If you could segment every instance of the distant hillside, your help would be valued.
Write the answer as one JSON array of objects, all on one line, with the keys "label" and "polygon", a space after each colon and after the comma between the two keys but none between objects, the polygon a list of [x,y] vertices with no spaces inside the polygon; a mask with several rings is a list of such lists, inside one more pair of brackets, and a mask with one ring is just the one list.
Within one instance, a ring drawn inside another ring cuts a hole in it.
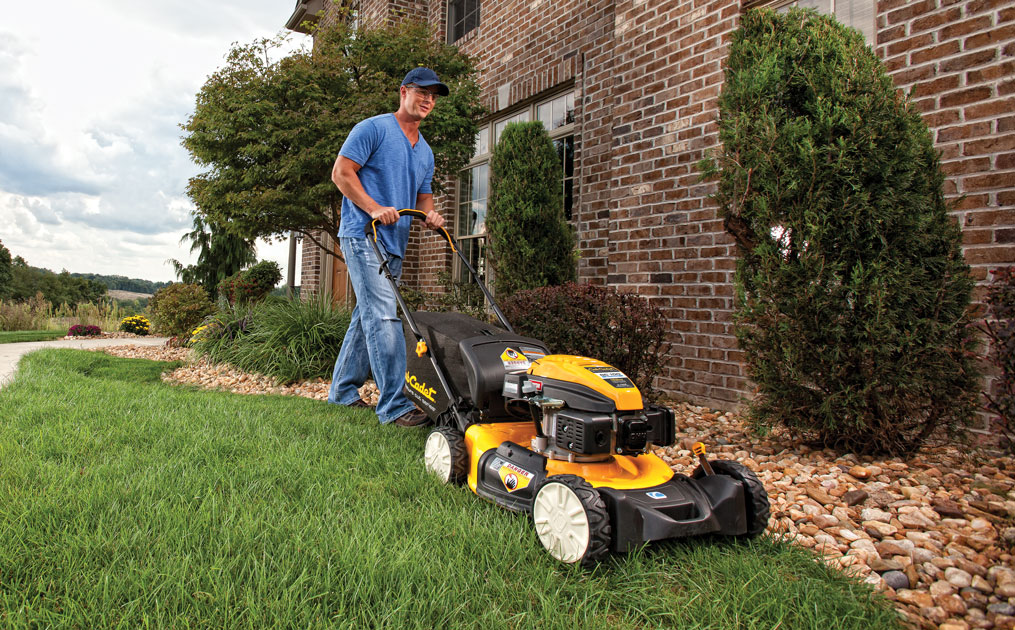
[{"label": "distant hillside", "polygon": [[92,280],[104,285],[108,290],[114,290],[125,291],[144,294],[147,296],[153,294],[159,289],[168,286],[171,282],[156,282],[140,279],[128,278],[124,276],[114,275],[105,275],[89,273],[72,273],[71,276]]},{"label": "distant hillside", "polygon": [[131,301],[150,298],[152,294],[135,292],[121,290],[109,289],[106,295],[116,300]]}]

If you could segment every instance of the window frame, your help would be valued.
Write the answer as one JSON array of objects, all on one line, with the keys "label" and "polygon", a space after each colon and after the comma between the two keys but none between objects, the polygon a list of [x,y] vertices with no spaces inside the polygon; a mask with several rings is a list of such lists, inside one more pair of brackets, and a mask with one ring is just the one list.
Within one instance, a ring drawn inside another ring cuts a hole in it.
[{"label": "window frame", "polygon": [[[768,8],[778,11],[785,10],[799,5],[799,0],[745,0],[742,4],[742,11],[761,8]],[[872,7],[872,15],[868,27],[871,29],[869,34],[860,29],[855,26],[847,25],[861,32],[868,46],[872,47],[876,46],[877,32],[877,19],[878,13],[876,0],[870,0]],[[834,18],[839,19],[836,13],[836,1],[847,2],[851,0],[828,0],[829,4],[829,12],[817,11],[823,15],[830,15]]]},{"label": "window frame", "polygon": [[[481,4],[480,0],[448,0],[446,4],[445,18],[446,32],[446,43],[453,44],[463,39],[479,27],[481,20]],[[456,23],[463,23],[463,31],[458,37],[454,37]],[[462,11],[463,15],[460,18],[453,9],[455,4],[461,4],[463,7]],[[468,19],[474,15],[474,22],[471,27],[468,27]],[[470,11],[470,4],[474,7]]]},{"label": "window frame", "polygon": [[[557,127],[548,130],[549,137],[554,143],[572,138],[571,150],[573,161],[575,143],[573,141],[577,131],[576,117],[572,113],[576,111],[578,99],[575,84],[570,84],[562,89],[558,89],[487,118],[480,122],[476,140],[476,151],[471,159],[459,172],[455,182],[454,205],[454,224],[455,238],[462,246],[463,254],[472,247],[473,241],[482,252],[488,235],[485,230],[478,234],[460,234],[460,214],[463,204],[461,197],[462,193],[462,174],[484,164],[489,165],[497,139],[496,129],[499,125],[517,121],[523,116],[525,122],[538,121],[538,113],[541,106],[550,105],[552,114],[552,106],[559,99],[564,99],[564,123]],[[572,188],[572,199],[576,197],[574,187],[578,179],[578,169],[572,168],[571,175],[562,174],[562,187],[569,184]],[[456,281],[462,281],[467,273],[460,261],[456,256],[451,274]],[[492,270],[482,265],[475,270],[481,277],[486,275],[488,284],[492,277]],[[480,136],[486,132],[486,151],[480,152],[481,141]],[[572,116],[571,120],[567,120],[567,110],[568,96],[570,96]],[[489,180],[489,170],[487,170],[487,201],[490,193]],[[543,121],[546,128],[548,122]]]}]

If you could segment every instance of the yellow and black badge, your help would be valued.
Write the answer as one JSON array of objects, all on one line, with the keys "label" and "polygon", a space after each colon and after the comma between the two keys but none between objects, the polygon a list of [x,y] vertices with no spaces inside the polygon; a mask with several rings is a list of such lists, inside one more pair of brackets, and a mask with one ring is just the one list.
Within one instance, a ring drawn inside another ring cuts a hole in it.
[{"label": "yellow and black badge", "polygon": [[499,470],[499,475],[506,489],[511,492],[527,487],[533,478],[533,474],[509,462],[503,462]]},{"label": "yellow and black badge", "polygon": [[530,367],[531,363],[526,355],[510,347],[504,350],[500,357],[506,372],[526,371]]}]

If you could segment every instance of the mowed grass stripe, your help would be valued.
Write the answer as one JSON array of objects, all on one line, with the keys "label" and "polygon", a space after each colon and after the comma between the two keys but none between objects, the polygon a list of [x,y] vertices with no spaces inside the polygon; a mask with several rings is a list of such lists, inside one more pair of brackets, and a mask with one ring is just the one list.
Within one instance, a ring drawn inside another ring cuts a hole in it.
[{"label": "mowed grass stripe", "polygon": [[895,612],[866,587],[823,568],[804,551],[765,539],[743,544],[714,539],[664,544],[613,558],[592,573],[559,565],[542,550],[527,519],[484,502],[464,488],[443,486],[423,470],[421,454],[426,432],[379,425],[370,411],[341,409],[303,398],[234,395],[163,385],[158,375],[171,365],[72,350],[44,350],[25,357],[15,378],[0,394],[0,626],[71,628],[269,628],[876,628],[897,627]]}]

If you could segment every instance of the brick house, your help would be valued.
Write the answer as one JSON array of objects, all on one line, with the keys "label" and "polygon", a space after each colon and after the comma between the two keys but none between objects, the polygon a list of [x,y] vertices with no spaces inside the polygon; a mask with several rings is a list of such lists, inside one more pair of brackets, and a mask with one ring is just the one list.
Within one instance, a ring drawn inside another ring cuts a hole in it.
[{"label": "brick house", "polygon": [[[830,13],[864,33],[901,90],[911,90],[934,136],[948,178],[947,190],[964,231],[964,252],[978,282],[985,282],[993,265],[1015,263],[1015,7],[1000,0],[744,0],[743,4],[726,0],[441,0],[360,0],[355,8],[364,24],[406,17],[427,20],[450,42],[479,59],[483,103],[494,113],[483,122],[472,164],[454,177],[456,191],[437,201],[472,260],[482,267],[483,231],[489,154],[505,123],[514,120],[542,120],[554,139],[563,162],[566,208],[579,237],[579,279],[645,295],[665,310],[670,326],[671,356],[656,385],[675,397],[719,408],[733,408],[750,390],[730,322],[736,249],[709,197],[713,185],[699,182],[695,164],[717,141],[717,102],[729,38],[743,11],[756,7],[799,4]],[[455,270],[450,254],[416,228],[405,268],[406,281],[422,288],[435,288],[437,270]],[[309,247],[303,253],[303,286],[309,290],[341,288],[341,268],[335,275],[330,258]],[[300,0],[288,26],[296,29],[301,19],[336,19],[331,2]]]}]

